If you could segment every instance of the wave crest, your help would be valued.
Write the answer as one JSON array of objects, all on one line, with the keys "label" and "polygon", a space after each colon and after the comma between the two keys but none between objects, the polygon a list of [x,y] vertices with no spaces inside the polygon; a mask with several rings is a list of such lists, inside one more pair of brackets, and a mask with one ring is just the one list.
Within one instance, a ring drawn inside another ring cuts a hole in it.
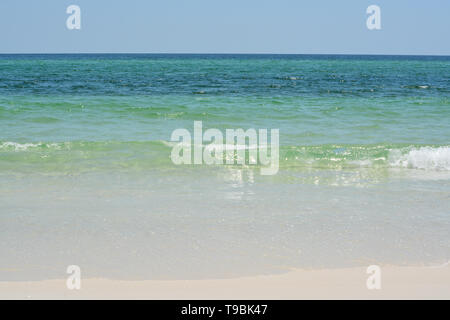
[{"label": "wave crest", "polygon": [[7,142],[2,142],[4,143],[0,143],[0,150],[24,151],[34,148],[53,148],[58,149],[61,147],[60,144],[56,143],[27,143]]},{"label": "wave crest", "polygon": [[396,149],[391,151],[389,159],[390,165],[394,167],[401,167],[408,168],[429,170],[450,171],[450,147],[439,147],[435,148],[431,147],[422,147],[420,148],[415,148],[409,151],[408,153],[402,154],[400,150]]}]

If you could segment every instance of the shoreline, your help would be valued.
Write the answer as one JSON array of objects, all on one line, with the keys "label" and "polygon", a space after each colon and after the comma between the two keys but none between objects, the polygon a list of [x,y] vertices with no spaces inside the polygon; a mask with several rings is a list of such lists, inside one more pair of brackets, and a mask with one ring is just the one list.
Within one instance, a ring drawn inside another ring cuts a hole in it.
[{"label": "shoreline", "polygon": [[275,300],[284,299],[290,300],[305,299],[450,299],[450,263],[441,266],[425,267],[409,267],[381,266],[381,290],[367,290],[366,281],[370,275],[366,273],[366,268],[359,267],[353,268],[314,270],[294,270],[284,274],[247,277],[228,279],[194,280],[156,280],[128,281],[104,279],[81,279],[81,290],[69,290],[66,286],[66,279],[23,282],[0,282],[0,299],[113,299],[150,299],[155,300],[172,299],[176,300],[187,299],[191,300],[236,299],[271,299]]}]

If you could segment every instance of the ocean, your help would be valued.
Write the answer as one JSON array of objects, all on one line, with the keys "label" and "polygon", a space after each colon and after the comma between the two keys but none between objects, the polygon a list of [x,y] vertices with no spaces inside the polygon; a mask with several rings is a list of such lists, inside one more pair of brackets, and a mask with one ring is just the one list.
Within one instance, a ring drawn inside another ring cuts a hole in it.
[{"label": "ocean", "polygon": [[[117,279],[188,279],[221,278],[286,272],[294,268],[311,269],[377,265],[437,265],[450,262],[450,56],[279,55],[135,54],[56,55],[0,55],[0,281],[35,280],[65,278],[67,265],[80,265],[84,276]],[[255,165],[175,165],[171,159],[171,134],[175,129],[184,128],[192,132],[194,121],[202,121],[204,129],[279,129],[279,172],[265,177]]]}]

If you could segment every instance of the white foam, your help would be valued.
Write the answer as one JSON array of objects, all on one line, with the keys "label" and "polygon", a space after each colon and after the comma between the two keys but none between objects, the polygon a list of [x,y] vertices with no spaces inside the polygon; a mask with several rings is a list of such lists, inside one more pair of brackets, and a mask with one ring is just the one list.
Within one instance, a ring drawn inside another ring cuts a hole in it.
[{"label": "white foam", "polygon": [[28,149],[30,148],[37,147],[41,144],[28,143],[20,144],[22,143],[9,142],[5,142],[0,145],[0,149],[14,149],[14,151],[23,151]]},{"label": "white foam", "polygon": [[201,147],[210,150],[214,149],[220,152],[228,150],[250,150],[267,149],[267,146],[259,146],[256,144],[249,145],[247,144],[218,144],[214,143],[204,144],[196,144],[188,142],[184,142],[168,141],[161,140],[161,141],[165,146],[172,147],[179,145],[183,147]]},{"label": "white foam", "polygon": [[424,147],[411,149],[408,153],[404,154],[399,150],[391,150],[389,157],[389,162],[391,166],[396,167],[412,168],[417,169],[429,170],[450,171],[450,148],[449,146],[435,148],[431,147]]},{"label": "white foam", "polygon": [[30,149],[31,148],[46,147],[50,148],[50,147],[59,149],[61,147],[56,143],[45,144],[43,143],[22,143],[24,144],[13,142],[4,142],[0,144],[0,150],[3,149],[11,149],[15,151],[25,151]]}]

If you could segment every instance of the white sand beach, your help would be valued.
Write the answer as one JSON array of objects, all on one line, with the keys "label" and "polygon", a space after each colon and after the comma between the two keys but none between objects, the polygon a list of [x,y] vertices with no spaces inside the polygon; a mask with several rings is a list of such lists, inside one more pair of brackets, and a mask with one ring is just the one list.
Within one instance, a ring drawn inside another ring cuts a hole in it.
[{"label": "white sand beach", "polygon": [[67,290],[65,279],[30,282],[0,282],[0,299],[7,299],[450,299],[450,264],[433,267],[399,267],[389,266],[381,267],[381,290],[368,290],[366,284],[367,277],[366,268],[356,268],[325,270],[293,270],[289,273],[277,275],[248,277],[229,279],[158,281],[122,281],[103,279],[86,279],[82,281],[80,290]]}]

